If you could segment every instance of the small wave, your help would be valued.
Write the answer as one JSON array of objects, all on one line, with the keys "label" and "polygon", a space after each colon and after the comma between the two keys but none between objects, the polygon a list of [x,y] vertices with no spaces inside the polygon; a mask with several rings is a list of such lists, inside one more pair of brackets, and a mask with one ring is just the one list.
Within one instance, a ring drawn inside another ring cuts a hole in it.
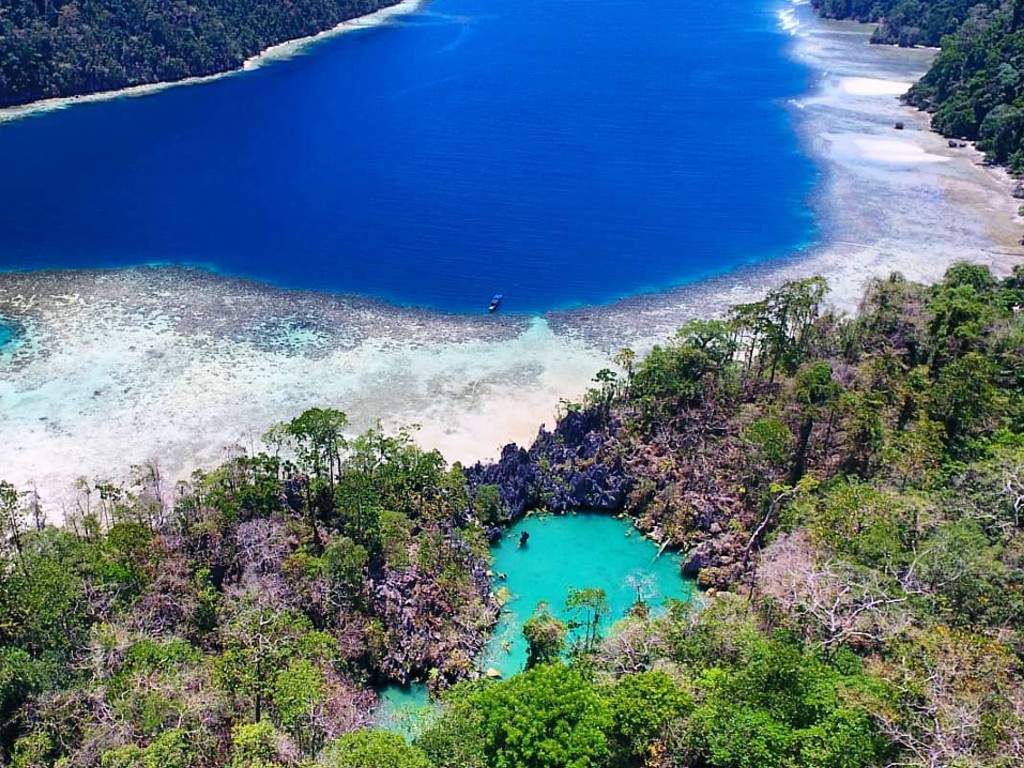
[{"label": "small wave", "polygon": [[796,10],[792,7],[782,9],[778,12],[778,16],[780,28],[785,32],[795,35],[801,26],[801,22],[796,17]]},{"label": "small wave", "polygon": [[471,28],[468,23],[462,23],[459,28],[458,32],[454,39],[435,52],[441,54],[448,53],[454,50],[461,45],[465,41],[471,33]]}]

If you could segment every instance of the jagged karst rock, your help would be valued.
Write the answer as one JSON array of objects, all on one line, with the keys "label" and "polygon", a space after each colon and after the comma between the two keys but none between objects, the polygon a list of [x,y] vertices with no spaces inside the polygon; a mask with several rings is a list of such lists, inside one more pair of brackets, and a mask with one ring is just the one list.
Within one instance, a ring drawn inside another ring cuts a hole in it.
[{"label": "jagged karst rock", "polygon": [[532,508],[543,508],[556,512],[581,509],[615,512],[622,510],[634,482],[619,462],[598,459],[602,450],[614,434],[614,429],[605,423],[603,415],[595,411],[571,411],[561,418],[553,432],[542,427],[529,451],[513,443],[503,447],[499,462],[488,464],[478,463],[467,470],[471,491],[484,484],[496,485],[501,504],[509,520],[516,520]]}]

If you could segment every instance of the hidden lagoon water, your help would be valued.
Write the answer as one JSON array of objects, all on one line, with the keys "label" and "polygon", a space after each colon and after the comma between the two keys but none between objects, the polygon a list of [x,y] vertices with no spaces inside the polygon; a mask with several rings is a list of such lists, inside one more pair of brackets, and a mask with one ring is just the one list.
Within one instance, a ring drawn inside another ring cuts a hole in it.
[{"label": "hidden lagoon water", "polygon": [[[614,622],[624,617],[637,598],[637,587],[650,607],[657,611],[666,599],[690,600],[694,583],[682,579],[680,555],[669,552],[658,555],[658,547],[636,531],[628,520],[592,513],[530,516],[513,525],[491,550],[495,592],[505,586],[511,594],[480,665],[484,668],[494,667],[506,677],[524,669],[528,650],[521,628],[541,600],[548,603],[553,614],[567,621],[565,602],[569,588],[601,587],[606,592],[610,610],[601,623],[606,632]],[[381,723],[404,731],[414,730],[415,722],[429,704],[425,685],[389,686],[380,691],[383,701]],[[530,532],[528,544],[521,549],[518,544],[522,530]]]},{"label": "hidden lagoon water", "polygon": [[818,172],[802,153],[784,102],[807,91],[809,72],[783,54],[789,38],[777,21],[778,4],[767,0],[740,0],[712,8],[696,0],[517,0],[433,0],[393,25],[339,36],[310,48],[307,55],[208,83],[140,97],[90,103],[0,125],[0,270],[109,267],[154,263],[194,264],[283,286],[362,294],[404,304],[464,312],[480,312],[494,292],[505,293],[504,310],[533,312],[601,302],[687,282],[794,251],[815,241],[816,227],[806,201]]}]

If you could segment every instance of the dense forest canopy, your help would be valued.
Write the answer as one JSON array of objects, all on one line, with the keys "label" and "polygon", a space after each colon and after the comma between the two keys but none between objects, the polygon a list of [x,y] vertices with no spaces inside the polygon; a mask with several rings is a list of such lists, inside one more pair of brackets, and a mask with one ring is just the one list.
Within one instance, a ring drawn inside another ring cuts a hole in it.
[{"label": "dense forest canopy", "polygon": [[[871,42],[911,46],[922,45],[938,47],[944,35],[954,33],[968,17],[988,7],[987,2],[979,3],[974,0],[812,0],[811,4],[825,18],[846,19],[879,24]],[[997,5],[1000,0],[989,0]]]},{"label": "dense forest canopy", "polygon": [[995,13],[978,15],[966,21],[957,32],[944,38],[941,50],[928,73],[912,88],[907,97],[909,103],[933,112],[932,126],[945,135],[978,140],[978,145],[996,162],[1009,165],[1013,170],[1024,170],[1024,31],[1020,14],[1024,9],[1024,4],[1015,4]]},{"label": "dense forest canopy", "polygon": [[[90,766],[124,768],[365,766],[375,768],[867,768],[879,766],[1011,768],[1024,762],[1024,268],[998,280],[986,268],[960,263],[935,287],[910,283],[897,274],[871,282],[855,319],[829,312],[824,279],[791,282],[719,319],[694,321],[642,359],[624,348],[581,403],[568,404],[553,433],[542,429],[532,447],[507,446],[499,463],[463,468],[377,428],[353,438],[341,411],[313,408],[267,432],[265,452],[237,457],[170,490],[156,467],[139,467],[132,487],[84,481],[61,529],[47,525],[32,490],[0,483],[0,759],[20,768]],[[478,655],[500,609],[488,572],[488,543],[527,509],[559,511],[582,507],[626,514],[652,538],[687,552],[684,568],[706,588],[703,604],[650,605],[641,597],[606,637],[596,618],[608,609],[603,592],[582,585],[564,597],[574,619],[564,623],[543,603],[523,626],[529,649],[528,671],[503,682],[481,676]],[[372,682],[425,680],[438,702],[411,742],[371,726]]]},{"label": "dense forest canopy", "polygon": [[871,42],[905,45],[941,45],[941,51],[924,77],[912,87],[905,98],[908,103],[933,113],[932,128],[946,136],[977,141],[977,146],[994,162],[1008,166],[1015,171],[1024,171],[1024,3],[1019,0],[992,0],[976,3],[971,0],[942,0],[934,3],[921,0],[811,0],[814,7],[826,17],[879,23]]},{"label": "dense forest canopy", "polygon": [[246,59],[277,43],[318,33],[346,20],[395,4],[395,0],[167,0],[4,0],[0,5],[0,106],[21,104],[50,97],[69,96],[222,72],[239,67]]}]

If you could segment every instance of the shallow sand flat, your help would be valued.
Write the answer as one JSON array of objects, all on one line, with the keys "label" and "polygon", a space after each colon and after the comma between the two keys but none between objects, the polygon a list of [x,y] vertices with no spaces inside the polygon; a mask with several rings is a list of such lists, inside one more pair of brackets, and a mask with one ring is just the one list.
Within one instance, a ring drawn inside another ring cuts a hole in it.
[{"label": "shallow sand flat", "polygon": [[131,464],[155,459],[169,478],[185,477],[195,466],[216,464],[237,444],[250,448],[269,425],[315,405],[338,407],[351,415],[353,430],[367,429],[378,417],[389,428],[423,422],[423,438],[453,461],[494,455],[503,439],[529,440],[545,417],[550,423],[560,396],[604,364],[599,352],[573,346],[551,333],[543,320],[496,315],[471,318],[389,309],[356,299],[287,292],[189,270],[143,269],[109,272],[37,273],[5,276],[0,283],[0,311],[18,320],[28,343],[4,353],[0,395],[0,429],[5,447],[0,475],[22,484],[35,480],[48,503],[71,502],[74,478],[114,479]]},{"label": "shallow sand flat", "polygon": [[[949,162],[950,158],[941,156],[927,151],[912,141],[905,141],[890,139],[868,138],[852,138],[855,151],[868,160],[884,163],[897,164],[907,164],[937,162],[941,163]],[[848,137],[840,137],[841,140]]]},{"label": "shallow sand flat", "polygon": [[[824,273],[829,279],[837,307],[852,312],[866,279],[899,270],[914,280],[935,280],[958,258],[986,263],[1002,274],[1024,260],[1016,209],[1005,174],[984,168],[974,149],[949,149],[944,139],[927,131],[927,116],[901,106],[892,93],[848,86],[852,79],[909,83],[924,71],[933,52],[869,47],[870,27],[812,21],[809,8],[798,7],[793,15],[794,52],[815,71],[811,94],[790,106],[792,119],[824,170],[811,200],[829,245],[661,294],[630,298],[611,306],[556,313],[534,319],[506,315],[462,317],[386,307],[371,301],[282,290],[178,268],[0,275],[0,312],[22,328],[21,345],[0,354],[0,476],[23,486],[36,482],[52,518],[59,520],[61,505],[73,504],[75,478],[124,480],[130,465],[155,460],[171,480],[221,460],[231,445],[256,446],[265,428],[315,405],[341,408],[361,430],[380,418],[387,428],[418,422],[420,443],[440,449],[451,460],[491,459],[506,441],[528,442],[541,422],[552,423],[561,398],[578,399],[597,370],[624,344],[643,350],[689,318],[719,313],[732,303],[753,300],[784,280]],[[881,162],[869,149],[895,143],[904,156],[932,155],[947,162]]]},{"label": "shallow sand flat", "polygon": [[856,96],[867,96],[871,97],[882,96],[898,96],[907,92],[911,86],[912,82],[895,81],[878,78],[854,77],[844,77],[839,80],[839,85],[846,93]]}]

